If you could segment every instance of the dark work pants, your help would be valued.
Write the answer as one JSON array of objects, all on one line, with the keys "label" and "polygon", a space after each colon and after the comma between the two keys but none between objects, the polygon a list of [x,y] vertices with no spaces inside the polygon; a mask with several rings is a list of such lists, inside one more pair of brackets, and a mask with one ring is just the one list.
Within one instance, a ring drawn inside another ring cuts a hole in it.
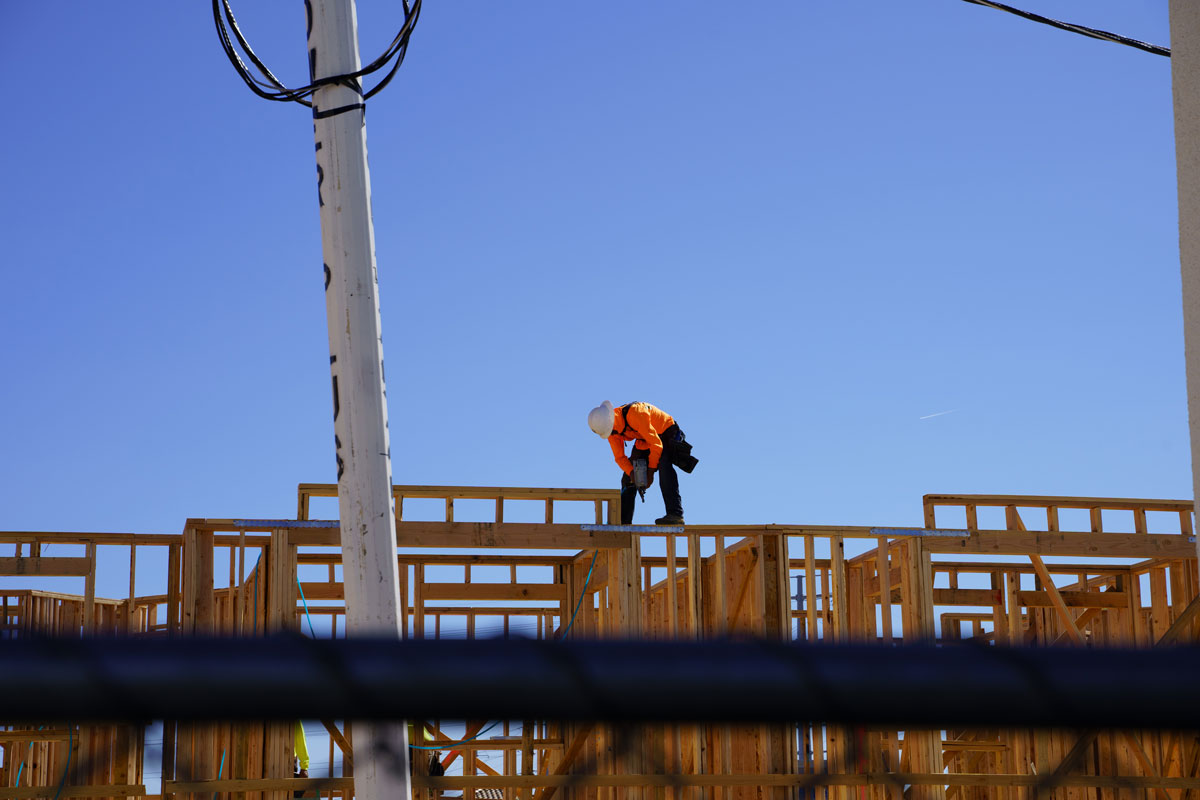
[{"label": "dark work pants", "polygon": [[[665,447],[660,460],[656,477],[663,499],[666,513],[684,516],[679,488],[678,476],[670,457],[669,448]],[[633,523],[634,508],[637,492],[630,476],[623,476],[621,484],[621,524],[628,525]],[[648,460],[650,451],[634,449],[631,455],[631,460]]]}]

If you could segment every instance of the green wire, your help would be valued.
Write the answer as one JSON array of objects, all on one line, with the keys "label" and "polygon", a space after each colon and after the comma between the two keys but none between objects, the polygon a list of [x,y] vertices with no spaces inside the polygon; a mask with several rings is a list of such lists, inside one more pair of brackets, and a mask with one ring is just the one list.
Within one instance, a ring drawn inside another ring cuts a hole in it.
[{"label": "green wire", "polygon": [[[219,768],[217,778],[218,781],[221,780],[226,753],[225,749],[223,749]],[[218,792],[214,790],[213,795],[213,800],[216,800]]]},{"label": "green wire", "polygon": [[454,742],[439,742],[437,746],[421,746],[409,744],[412,749],[425,750],[439,750],[448,749],[475,740],[499,724],[498,720],[469,738]]},{"label": "green wire", "polygon": [[297,584],[305,611],[312,638],[317,639],[306,600],[303,589],[298,577],[297,578]]},{"label": "green wire", "polygon": [[[14,784],[14,787],[19,787],[20,778],[23,771],[23,768],[28,759],[31,754],[34,742],[31,739],[25,759],[24,758],[19,766]],[[45,726],[41,725],[36,730],[41,731]]]},{"label": "green wire", "polygon": [[559,636],[559,638],[564,638],[573,625],[587,592],[587,588],[589,584],[595,562],[598,555],[598,550],[596,550],[593,555],[581,594],[568,625],[566,627]]},{"label": "green wire", "polygon": [[55,795],[54,800],[58,800],[65,785],[69,770],[73,748],[73,727],[72,723],[68,723],[69,746],[66,764],[61,780]]}]

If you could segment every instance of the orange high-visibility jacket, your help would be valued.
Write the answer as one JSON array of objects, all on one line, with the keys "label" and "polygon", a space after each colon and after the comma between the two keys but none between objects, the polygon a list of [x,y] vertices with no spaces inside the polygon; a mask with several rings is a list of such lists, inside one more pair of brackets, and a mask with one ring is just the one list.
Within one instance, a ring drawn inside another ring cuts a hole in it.
[{"label": "orange high-visibility jacket", "polygon": [[657,469],[663,450],[663,443],[659,435],[676,423],[670,415],[654,406],[644,402],[636,402],[628,406],[628,412],[624,413],[624,406],[614,409],[614,432],[608,439],[617,463],[625,473],[632,473],[632,462],[625,454],[625,441],[635,441],[634,449],[649,450],[649,468]]}]

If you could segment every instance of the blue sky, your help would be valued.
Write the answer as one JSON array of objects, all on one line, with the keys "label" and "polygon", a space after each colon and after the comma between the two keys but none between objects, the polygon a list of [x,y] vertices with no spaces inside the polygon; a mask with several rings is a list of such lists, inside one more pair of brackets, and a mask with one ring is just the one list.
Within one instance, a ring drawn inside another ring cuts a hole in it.
[{"label": "blue sky", "polygon": [[[400,483],[612,487],[620,477],[606,445],[586,428],[586,412],[601,401],[648,400],[677,416],[702,462],[681,484],[689,522],[919,525],[923,492],[1063,494],[1178,498],[1190,496],[1169,59],[1065,33],[956,0],[687,2],[667,0],[609,6],[559,1],[428,0],[401,73],[368,107],[367,124],[396,482]],[[305,108],[260,101],[241,84],[219,48],[207,5],[134,1],[117,13],[104,3],[4,5],[0,60],[13,82],[3,140],[7,190],[0,199],[7,305],[0,324],[9,355],[0,397],[5,419],[4,529],[178,532],[187,517],[291,517],[297,483],[334,480],[332,418],[311,121]],[[305,75],[302,3],[235,3],[245,34],[281,78],[296,85]],[[1037,12],[1169,45],[1166,0],[1026,0]],[[400,23],[393,3],[359,2],[363,54],[378,54]],[[637,519],[662,513],[655,492]]]}]

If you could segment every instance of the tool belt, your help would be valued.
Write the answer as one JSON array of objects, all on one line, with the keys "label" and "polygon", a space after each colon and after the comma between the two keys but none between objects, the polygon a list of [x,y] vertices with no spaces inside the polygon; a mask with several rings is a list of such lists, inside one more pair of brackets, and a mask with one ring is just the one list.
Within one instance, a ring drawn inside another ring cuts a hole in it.
[{"label": "tool belt", "polygon": [[[674,423],[660,434],[664,449],[664,456],[669,459],[671,463],[683,471],[690,474],[698,463],[698,459],[692,455],[692,445],[686,441],[685,435],[678,425]],[[648,460],[649,456],[649,450],[643,450],[635,447],[630,454],[631,461]]]},{"label": "tool belt", "polygon": [[683,432],[675,422],[661,434],[666,454],[672,463],[686,473],[690,474],[698,463],[698,459],[692,455],[692,445],[687,441]]}]

